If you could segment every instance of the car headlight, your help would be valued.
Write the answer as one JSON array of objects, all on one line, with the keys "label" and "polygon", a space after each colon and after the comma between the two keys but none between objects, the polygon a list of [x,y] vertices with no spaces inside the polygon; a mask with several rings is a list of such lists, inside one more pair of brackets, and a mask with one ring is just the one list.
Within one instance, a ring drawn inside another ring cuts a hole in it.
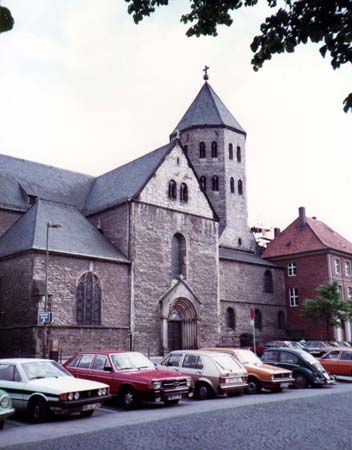
[{"label": "car headlight", "polygon": [[8,396],[3,396],[0,401],[0,404],[2,408],[8,408],[10,406],[11,402],[10,397]]},{"label": "car headlight", "polygon": [[68,400],[71,400],[69,401],[73,400],[74,396],[74,394],[73,393],[69,393],[68,396]]},{"label": "car headlight", "polygon": [[100,388],[98,391],[98,396],[102,396],[103,394],[103,389]]},{"label": "car headlight", "polygon": [[273,381],[275,379],[274,375],[271,375],[271,380]]},{"label": "car headlight", "polygon": [[75,392],[74,395],[74,399],[77,400],[81,397],[80,396],[79,392]]},{"label": "car headlight", "polygon": [[192,385],[192,379],[188,378],[190,379],[187,379],[187,387],[191,387]]},{"label": "car headlight", "polygon": [[154,381],[152,384],[154,389],[156,390],[161,388],[161,382],[159,381]]}]

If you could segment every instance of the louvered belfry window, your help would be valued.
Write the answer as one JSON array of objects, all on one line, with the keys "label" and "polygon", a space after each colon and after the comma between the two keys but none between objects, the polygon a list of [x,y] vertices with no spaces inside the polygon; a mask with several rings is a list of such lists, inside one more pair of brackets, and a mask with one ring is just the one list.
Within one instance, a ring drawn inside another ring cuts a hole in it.
[{"label": "louvered belfry window", "polygon": [[76,292],[76,319],[78,324],[93,325],[97,325],[101,324],[101,285],[98,277],[91,272],[87,272],[82,275],[79,281]]}]

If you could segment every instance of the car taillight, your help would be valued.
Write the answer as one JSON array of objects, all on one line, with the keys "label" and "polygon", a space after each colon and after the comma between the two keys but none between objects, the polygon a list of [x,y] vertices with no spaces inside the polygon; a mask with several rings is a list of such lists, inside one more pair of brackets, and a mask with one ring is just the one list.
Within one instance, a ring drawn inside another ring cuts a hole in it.
[{"label": "car taillight", "polygon": [[219,380],[220,384],[225,384],[229,382],[228,378],[224,377],[220,377]]}]

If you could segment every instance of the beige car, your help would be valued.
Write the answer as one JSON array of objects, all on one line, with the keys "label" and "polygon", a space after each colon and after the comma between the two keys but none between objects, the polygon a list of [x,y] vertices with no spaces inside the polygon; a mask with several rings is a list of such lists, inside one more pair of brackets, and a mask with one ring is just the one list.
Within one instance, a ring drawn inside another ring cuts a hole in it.
[{"label": "beige car", "polygon": [[197,350],[180,350],[169,353],[161,362],[158,366],[161,369],[183,373],[191,376],[194,384],[194,397],[202,400],[218,394],[226,394],[230,396],[243,393],[247,386],[247,370],[229,354]]}]

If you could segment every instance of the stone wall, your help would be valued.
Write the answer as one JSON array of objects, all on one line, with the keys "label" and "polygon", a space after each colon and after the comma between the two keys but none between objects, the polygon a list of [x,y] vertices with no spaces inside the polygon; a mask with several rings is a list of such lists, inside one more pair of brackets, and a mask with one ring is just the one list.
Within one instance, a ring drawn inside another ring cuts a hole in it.
[{"label": "stone wall", "polygon": [[[243,333],[247,333],[251,332],[250,321],[250,306],[260,310],[262,315],[262,330],[257,330],[257,336],[259,341],[266,341],[272,339],[282,338],[286,335],[285,330],[278,329],[278,315],[279,311],[285,312],[284,274],[282,270],[278,269],[272,269],[267,266],[224,260],[220,260],[220,288],[221,310],[221,340],[224,345],[228,345],[232,342],[237,345],[239,344],[239,336]],[[264,272],[269,269],[273,276],[273,293],[264,293]],[[226,327],[226,311],[228,307],[233,307],[235,314],[235,321],[236,325],[234,331]]]}]

